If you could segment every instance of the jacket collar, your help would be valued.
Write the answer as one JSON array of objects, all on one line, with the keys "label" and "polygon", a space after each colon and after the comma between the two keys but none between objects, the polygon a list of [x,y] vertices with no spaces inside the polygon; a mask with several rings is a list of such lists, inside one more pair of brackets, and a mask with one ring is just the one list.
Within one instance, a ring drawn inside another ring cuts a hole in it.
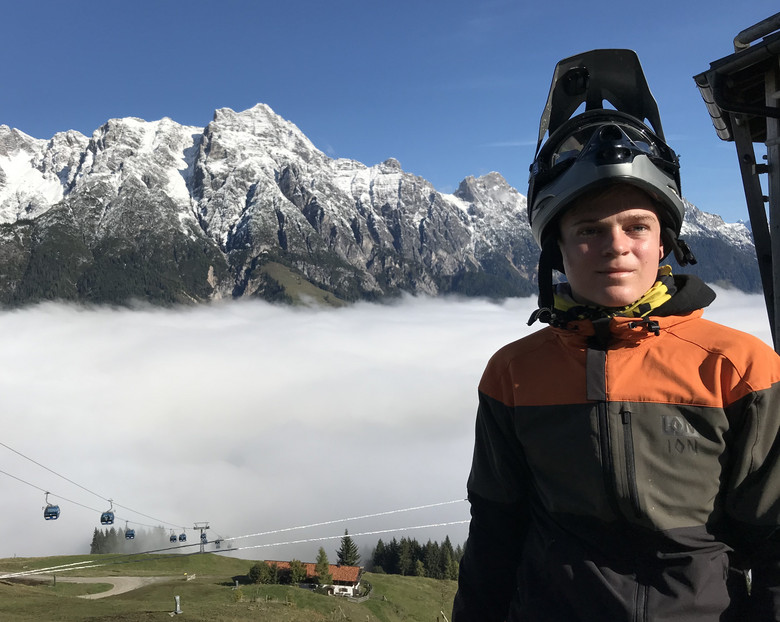
[{"label": "jacket collar", "polygon": [[[684,275],[673,275],[673,283],[669,288],[672,293],[671,298],[654,308],[644,317],[648,319],[678,315],[685,315],[708,306],[713,302],[716,296],[714,291],[695,275]],[[556,310],[539,308],[531,317],[529,324],[537,320],[558,327],[576,326],[583,321],[603,322],[610,318],[597,319],[597,315],[587,320],[568,318],[557,314]]]},{"label": "jacket collar", "polygon": [[699,318],[703,315],[703,309],[695,309],[685,314],[660,316],[645,318],[616,317],[599,319],[594,321],[587,319],[570,322],[564,326],[553,328],[563,340],[581,347],[604,349],[611,345],[631,346],[647,339],[653,339],[672,327],[691,320]]}]

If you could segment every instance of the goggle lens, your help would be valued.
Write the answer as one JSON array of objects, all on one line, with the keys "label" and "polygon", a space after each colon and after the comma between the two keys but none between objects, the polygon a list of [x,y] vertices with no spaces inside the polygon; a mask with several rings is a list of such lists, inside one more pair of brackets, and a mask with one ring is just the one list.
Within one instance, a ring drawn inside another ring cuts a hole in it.
[{"label": "goggle lens", "polygon": [[603,143],[614,143],[628,148],[636,155],[643,154],[654,158],[664,158],[663,150],[652,137],[640,129],[629,125],[611,123],[607,125],[601,124],[595,124],[583,127],[573,132],[557,145],[547,159],[547,166],[551,169],[556,166],[577,158],[583,153],[596,148]]}]

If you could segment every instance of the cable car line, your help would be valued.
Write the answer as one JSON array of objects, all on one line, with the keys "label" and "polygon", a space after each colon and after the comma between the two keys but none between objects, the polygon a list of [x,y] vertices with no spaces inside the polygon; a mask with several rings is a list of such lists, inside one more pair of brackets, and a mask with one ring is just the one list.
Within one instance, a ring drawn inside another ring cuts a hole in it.
[{"label": "cable car line", "polygon": [[[96,508],[86,505],[63,496],[59,494],[48,491],[38,486],[5,471],[0,469],[0,473],[38,490],[46,494],[47,493],[59,499],[91,511],[91,512],[100,513]],[[134,525],[145,527],[152,529],[163,526],[159,524],[148,524],[133,520]],[[155,519],[139,512],[134,512],[145,517]],[[114,519],[124,518],[115,514]],[[103,523],[101,519],[101,525],[111,524],[109,523]],[[125,507],[118,504],[113,504],[119,507]],[[107,513],[103,512],[100,519]],[[166,523],[171,526],[174,523]],[[127,521],[130,519],[124,519]]]},{"label": "cable car line", "polygon": [[275,534],[290,531],[315,527],[333,524],[350,521],[355,521],[367,518],[371,518],[418,510],[464,502],[467,499],[457,499],[455,500],[436,503],[401,509],[386,511],[358,516],[327,521],[294,527],[285,528],[252,534],[233,537],[228,538],[231,540],[236,540],[246,538]]},{"label": "cable car line", "polygon": [[[399,528],[377,530],[359,533],[349,533],[350,537],[356,537],[411,530],[446,526],[469,523],[468,519],[462,520]],[[248,546],[236,547],[232,550],[242,550],[260,548],[265,548],[273,546],[278,546],[308,543],[329,540],[340,539],[344,537],[343,533],[342,535],[310,538],[283,542],[270,543]],[[228,538],[232,540],[235,538]]]},{"label": "cable car line", "polygon": [[[65,476],[35,460],[16,450],[4,443],[0,442],[1,446],[62,479],[99,498],[110,503],[114,506],[155,521],[159,524],[170,526],[174,526],[179,523],[164,521],[115,502],[81,485]],[[0,472],[21,482],[44,492],[45,490],[22,479],[0,470]],[[88,509],[96,511],[92,508],[57,495],[54,495],[62,499]],[[138,525],[148,527],[155,527],[158,525],[148,525],[134,521],[133,522]]]},{"label": "cable car line", "polygon": [[104,497],[68,478],[27,456],[5,444],[0,441],[0,446],[1,446],[44,469],[89,493],[98,497],[106,501],[110,501],[108,498]]},{"label": "cable car line", "polygon": [[[176,525],[176,523],[161,520],[157,518],[143,513],[125,506],[118,503],[114,502],[114,505],[119,508],[121,508],[143,517],[156,521],[160,525],[164,525],[169,526]],[[143,524],[132,521],[136,524],[144,525]],[[143,526],[148,526],[147,524]]]},{"label": "cable car line", "polygon": [[44,493],[50,494],[60,499],[89,510],[95,512],[99,512],[94,508],[90,507],[57,494],[46,490],[36,485],[26,481],[5,471],[0,470],[0,474],[5,475],[25,484],[34,488]]},{"label": "cable car line", "polygon": [[0,470],[0,473],[5,475],[34,488],[42,492],[48,492],[42,488],[13,475],[2,470]]},{"label": "cable car line", "polygon": [[0,576],[0,579],[9,578],[31,574],[35,574],[46,573],[54,571],[79,570],[92,567],[91,565],[87,567],[87,564],[93,564],[93,560],[84,560],[84,561],[67,564],[58,565],[42,569],[39,569],[14,573],[8,573]]},{"label": "cable car line", "polygon": [[[453,500],[367,514],[278,529],[215,540],[213,543],[263,536],[316,527],[425,509],[465,502],[466,498]],[[112,510],[115,506],[156,521],[158,525],[146,525],[133,520],[133,523],[154,529],[164,525],[171,526],[175,524],[137,511],[117,503],[83,486],[1,442],[1,446],[85,491],[110,503],[110,509],[101,513],[101,523],[105,525],[112,524],[117,517]],[[46,494],[47,510],[57,510],[56,515],[43,514],[46,519],[57,518],[59,514],[59,507],[48,504],[48,495],[53,494],[58,498],[94,512],[100,513],[98,510],[49,491],[0,469],[0,473],[38,490]],[[263,544],[223,549],[216,552],[225,552],[328,540],[337,539],[344,536],[326,536],[322,537],[267,544]],[[355,536],[373,535],[408,530],[453,525],[467,523],[468,519],[443,523],[416,526],[403,529],[387,529],[351,534]],[[147,554],[207,544],[209,540],[204,540],[205,534],[201,532],[201,542],[136,553],[132,555]],[[125,539],[134,539],[135,531],[126,527],[130,519],[126,519]],[[179,542],[186,542],[186,528],[178,538]],[[90,568],[98,566],[85,566],[80,567]]]},{"label": "cable car line", "polygon": [[[91,512],[100,513],[100,511],[95,508],[86,505],[63,496],[49,491],[5,471],[0,468],[0,473],[38,490],[46,494],[50,494],[59,499],[91,511]],[[162,525],[153,525],[142,523],[138,521],[131,521],[136,525],[151,528],[155,528]],[[146,516],[147,515],[137,512],[136,513],[142,516]],[[119,507],[125,507],[118,504],[113,504]],[[171,525],[174,523],[166,523]],[[147,517],[153,519],[153,517]]]},{"label": "cable car line", "polygon": [[[285,528],[226,538],[229,540],[236,540],[275,534],[316,527],[383,516],[444,506],[468,501],[462,498],[453,500],[428,504],[406,508],[385,511],[332,520]],[[34,488],[46,494],[48,500],[48,495],[52,494],[58,498],[94,512],[100,512],[95,509],[57,494],[49,492],[38,486],[0,469],[1,473],[18,481]],[[125,507],[119,504],[115,504],[112,499],[106,499],[111,504],[112,510],[114,505],[121,507],[135,513],[168,525],[173,525],[173,523],[169,523]],[[139,554],[182,548],[189,546],[201,546],[198,544],[191,544],[174,547],[171,547],[138,553]],[[224,551],[239,550],[272,546],[272,544],[264,544],[238,548],[224,549]],[[407,529],[415,529],[433,526],[443,526],[453,524],[460,524],[469,521],[457,521],[450,523],[444,523],[437,525],[429,525],[417,527],[411,527]],[[392,529],[355,535],[372,535],[380,533],[385,533],[393,531],[400,531],[397,529]],[[163,525],[148,525],[137,521],[133,521],[134,524],[154,529]],[[186,541],[186,527],[184,532],[178,536],[178,541],[182,542]],[[289,543],[303,543],[311,541],[317,541],[316,537],[315,539],[293,541]],[[80,485],[70,482],[85,490],[101,498],[100,496]],[[127,539],[134,539],[134,530],[127,530],[132,532],[131,536],[126,536]],[[0,441],[0,445],[18,453],[4,444]],[[320,538],[325,540],[343,536],[329,537]],[[103,512],[101,515],[101,523],[103,517],[109,512]],[[57,473],[46,467],[43,467],[53,473]],[[25,455],[19,454],[28,459]],[[71,481],[66,478],[62,478]],[[33,462],[38,463],[29,459]]]}]

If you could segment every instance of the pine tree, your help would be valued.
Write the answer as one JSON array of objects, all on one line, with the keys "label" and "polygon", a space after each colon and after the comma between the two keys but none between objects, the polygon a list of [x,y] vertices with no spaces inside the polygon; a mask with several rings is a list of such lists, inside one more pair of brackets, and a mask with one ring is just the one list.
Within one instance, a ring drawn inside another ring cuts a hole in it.
[{"label": "pine tree", "polygon": [[294,559],[290,561],[290,583],[294,585],[301,583],[306,580],[306,568],[300,560]]},{"label": "pine tree", "polygon": [[385,572],[389,574],[400,574],[399,566],[400,552],[400,546],[398,542],[394,537],[386,548],[386,555],[385,559],[386,563],[384,567]]},{"label": "pine tree", "polygon": [[451,542],[447,535],[439,550],[439,567],[442,573],[442,578],[454,580],[457,580],[458,574],[458,563],[455,557],[455,553],[452,547]]},{"label": "pine tree", "polygon": [[341,545],[337,553],[338,561],[338,565],[353,566],[357,566],[360,560],[360,556],[356,545],[349,535],[347,530],[345,528],[345,533],[341,541]]},{"label": "pine tree", "polygon": [[372,560],[373,567],[372,572],[381,573],[385,572],[387,555],[387,550],[381,538],[378,541],[373,553]]},{"label": "pine tree", "polygon": [[459,562],[462,558],[464,554],[464,550],[461,544],[458,544],[455,549],[455,555],[454,553],[455,560]]},{"label": "pine tree", "polygon": [[94,527],[93,538],[90,547],[90,554],[98,554],[102,552],[102,542],[103,544],[102,532],[95,528]]},{"label": "pine tree", "polygon": [[445,569],[445,578],[456,581],[458,580],[459,572],[459,562],[454,559],[455,558],[450,558]]},{"label": "pine tree", "polygon": [[426,576],[433,578],[440,579],[444,577],[444,572],[440,565],[439,546],[437,542],[433,542],[429,539],[424,548],[424,562],[426,570]]},{"label": "pine tree", "polygon": [[317,558],[315,569],[316,578],[318,585],[332,585],[333,579],[329,569],[329,561],[324,548],[320,547]]},{"label": "pine tree", "polygon": [[402,538],[400,544],[398,567],[399,573],[402,575],[410,575],[414,574],[415,564],[414,548],[411,540],[406,538]]}]

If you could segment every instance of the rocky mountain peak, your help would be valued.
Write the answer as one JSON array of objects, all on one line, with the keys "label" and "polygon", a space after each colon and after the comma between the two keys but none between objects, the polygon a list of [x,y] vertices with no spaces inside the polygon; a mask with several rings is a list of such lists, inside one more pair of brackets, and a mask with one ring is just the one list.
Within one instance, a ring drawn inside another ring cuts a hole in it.
[{"label": "rocky mountain peak", "polygon": [[223,108],[216,110],[212,121],[206,129],[206,133],[212,136],[220,133],[226,140],[230,137],[236,140],[249,141],[256,146],[271,150],[284,150],[303,154],[320,153],[316,148],[296,125],[284,119],[278,115],[266,104],[258,104],[248,110],[236,112],[229,108]]},{"label": "rocky mountain peak", "polygon": [[491,172],[478,178],[470,176],[462,180],[454,195],[465,201],[470,202],[486,201],[508,203],[524,202],[524,197],[515,189],[511,187],[501,174],[495,172]]},{"label": "rocky mountain peak", "polygon": [[383,172],[401,172],[402,168],[401,163],[396,159],[391,157],[385,160],[378,165],[379,170]]},{"label": "rocky mountain peak", "polygon": [[5,125],[0,125],[0,156],[11,157],[19,153],[20,151],[33,152],[41,141],[39,141],[16,129]]}]

